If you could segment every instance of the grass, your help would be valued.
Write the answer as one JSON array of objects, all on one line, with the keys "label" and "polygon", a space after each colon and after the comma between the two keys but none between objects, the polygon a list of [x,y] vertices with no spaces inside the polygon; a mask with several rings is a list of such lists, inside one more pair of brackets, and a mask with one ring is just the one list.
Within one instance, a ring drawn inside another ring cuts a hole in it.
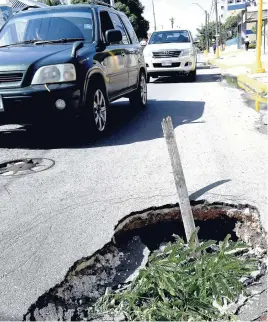
[{"label": "grass", "polygon": [[194,240],[197,232],[192,237],[188,245],[178,236],[176,243],[170,244],[158,251],[152,253],[146,268],[141,270],[137,278],[123,290],[118,290],[103,296],[93,307],[94,313],[103,313],[110,316],[117,316],[123,314],[127,320],[140,321],[193,321],[232,320],[232,315],[222,312],[221,308],[224,303],[234,301],[243,290],[243,285],[240,279],[255,269],[257,263],[238,257],[236,252],[247,246],[243,243],[230,241],[230,235],[226,237],[224,241],[218,244],[214,241],[207,241],[196,247]]}]

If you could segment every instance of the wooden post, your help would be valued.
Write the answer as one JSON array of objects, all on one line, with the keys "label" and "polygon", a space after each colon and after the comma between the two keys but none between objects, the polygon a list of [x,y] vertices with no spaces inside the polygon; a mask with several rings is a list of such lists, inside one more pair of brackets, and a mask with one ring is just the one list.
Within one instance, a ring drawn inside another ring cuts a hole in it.
[{"label": "wooden post", "polygon": [[[163,119],[162,125],[164,136],[165,137],[171,162],[176,188],[178,193],[180,209],[186,236],[188,243],[190,238],[196,229],[194,220],[189,199],[188,192],[186,184],[182,166],[177,144],[175,136],[171,117],[167,117],[167,119]],[[198,238],[196,239],[196,244],[199,245]]]}]

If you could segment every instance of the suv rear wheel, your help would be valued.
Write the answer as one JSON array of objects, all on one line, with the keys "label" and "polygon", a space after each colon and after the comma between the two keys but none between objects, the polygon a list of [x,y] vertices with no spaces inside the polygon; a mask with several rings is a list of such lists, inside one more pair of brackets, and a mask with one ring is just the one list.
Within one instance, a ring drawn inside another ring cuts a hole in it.
[{"label": "suv rear wheel", "polygon": [[144,71],[141,71],[140,73],[139,80],[139,84],[137,90],[129,97],[130,103],[131,105],[139,107],[145,107],[147,103],[147,90],[146,75]]},{"label": "suv rear wheel", "polygon": [[99,135],[105,131],[107,127],[108,115],[108,101],[104,85],[100,84],[94,84],[92,81],[89,86],[85,109],[85,115],[82,115],[83,119],[82,121],[87,123],[85,125],[90,127],[89,130],[92,134]]}]

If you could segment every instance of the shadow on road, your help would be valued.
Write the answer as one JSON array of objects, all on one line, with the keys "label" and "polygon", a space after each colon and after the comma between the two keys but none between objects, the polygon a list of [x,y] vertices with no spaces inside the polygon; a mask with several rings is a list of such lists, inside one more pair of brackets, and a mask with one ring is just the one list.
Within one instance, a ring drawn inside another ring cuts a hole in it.
[{"label": "shadow on road", "polygon": [[158,83],[162,83],[160,84],[167,83],[193,83],[191,84],[200,83],[219,82],[221,81],[221,74],[217,73],[214,73],[210,74],[201,74],[197,75],[197,78],[195,82],[190,82],[187,78],[187,76],[167,77],[160,77],[152,81],[151,83],[157,84]]},{"label": "shadow on road", "polygon": [[193,193],[189,196],[189,199],[192,200],[196,200],[207,192],[219,186],[229,182],[232,181],[229,179],[225,179],[227,180],[220,180],[213,183],[204,187]]},{"label": "shadow on road", "polygon": [[57,125],[53,128],[49,125],[45,125],[42,130],[35,129],[28,125],[13,129],[6,130],[0,126],[0,148],[46,149],[73,148],[85,148],[105,146],[123,145],[155,139],[163,137],[161,122],[164,118],[168,116],[172,117],[174,128],[186,124],[201,123],[195,121],[202,117],[204,110],[204,102],[194,101],[164,101],[150,100],[146,109],[142,110],[138,110],[130,106],[128,101],[122,101],[112,104],[110,108],[110,126],[105,136],[97,140],[91,140],[79,123],[73,123],[67,128]]}]

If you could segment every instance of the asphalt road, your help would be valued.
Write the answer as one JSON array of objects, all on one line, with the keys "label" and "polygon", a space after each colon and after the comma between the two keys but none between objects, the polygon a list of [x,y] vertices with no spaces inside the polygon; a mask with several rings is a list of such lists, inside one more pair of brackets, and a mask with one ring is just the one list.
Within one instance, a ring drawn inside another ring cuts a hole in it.
[{"label": "asphalt road", "polygon": [[51,287],[62,280],[68,269],[76,260],[91,254],[110,240],[117,221],[131,212],[152,206],[178,202],[165,142],[162,136],[161,122],[164,117],[172,116],[189,192],[192,198],[233,203],[247,203],[257,206],[261,214],[263,223],[267,225],[267,136],[257,130],[259,115],[245,103],[240,90],[226,87],[222,84],[218,69],[199,69],[197,83],[188,83],[183,79],[178,80],[162,79],[148,85],[149,102],[147,110],[139,111],[132,110],[126,100],[112,105],[112,121],[110,133],[100,140],[91,143],[85,140],[79,128],[73,127],[66,132],[59,130],[55,132],[49,128],[45,133],[30,131],[28,127],[0,126],[0,162],[27,157],[42,157],[54,160],[55,164],[51,169],[34,174],[17,177],[0,177],[0,295],[0,316],[2,320],[20,319],[32,302]]}]

